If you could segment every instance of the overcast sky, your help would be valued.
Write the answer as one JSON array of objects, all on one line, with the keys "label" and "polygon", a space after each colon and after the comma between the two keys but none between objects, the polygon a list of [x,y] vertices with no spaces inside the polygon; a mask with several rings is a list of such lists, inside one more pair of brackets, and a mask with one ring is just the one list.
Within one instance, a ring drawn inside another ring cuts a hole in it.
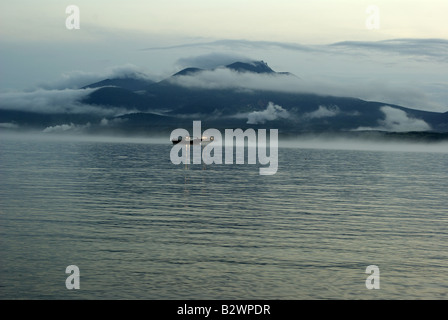
[{"label": "overcast sky", "polygon": [[[385,0],[372,1],[356,0],[335,1],[261,0],[252,1],[172,0],[159,1],[137,0],[120,1],[114,0],[76,1],[46,0],[40,1],[22,0],[10,1],[0,0],[0,92],[52,89],[72,89],[127,69],[140,71],[155,79],[161,79],[187,66],[211,67],[235,60],[250,59],[266,61],[275,71],[290,71],[307,83],[303,87],[316,87],[331,94],[353,95],[362,99],[378,100],[426,110],[448,111],[448,0],[411,1]],[[80,10],[80,30],[69,30],[65,27],[68,15],[65,11],[68,5],[77,5]],[[372,29],[372,21],[378,21],[378,29]],[[371,4],[379,11],[368,11]]]}]

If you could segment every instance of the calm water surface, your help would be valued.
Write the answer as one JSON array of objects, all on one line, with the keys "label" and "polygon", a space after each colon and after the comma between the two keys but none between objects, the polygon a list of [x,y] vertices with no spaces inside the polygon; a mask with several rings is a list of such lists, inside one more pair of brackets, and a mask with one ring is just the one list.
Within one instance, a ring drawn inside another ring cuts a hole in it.
[{"label": "calm water surface", "polygon": [[[275,176],[260,176],[257,165],[176,166],[169,161],[170,144],[58,141],[2,137],[0,143],[0,298],[5,299],[448,299],[448,153],[332,150],[284,148],[279,149],[279,169]],[[80,270],[81,290],[67,290],[65,267],[76,264]],[[380,290],[366,290],[366,268],[376,264],[380,270]]]}]

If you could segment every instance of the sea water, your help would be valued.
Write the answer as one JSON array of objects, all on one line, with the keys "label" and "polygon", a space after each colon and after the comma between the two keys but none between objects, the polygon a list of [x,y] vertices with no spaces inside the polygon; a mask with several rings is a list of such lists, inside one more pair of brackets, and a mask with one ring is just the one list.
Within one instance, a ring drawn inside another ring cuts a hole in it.
[{"label": "sea water", "polygon": [[[448,153],[387,150],[348,150],[351,148],[279,147],[277,174],[263,177],[255,165],[173,165],[169,157],[172,146],[169,141],[157,143],[141,139],[135,141],[21,138],[2,135],[0,142],[0,299],[448,299]],[[68,290],[66,268],[72,264],[80,269],[80,289]],[[378,266],[379,289],[368,289],[366,267]]]}]

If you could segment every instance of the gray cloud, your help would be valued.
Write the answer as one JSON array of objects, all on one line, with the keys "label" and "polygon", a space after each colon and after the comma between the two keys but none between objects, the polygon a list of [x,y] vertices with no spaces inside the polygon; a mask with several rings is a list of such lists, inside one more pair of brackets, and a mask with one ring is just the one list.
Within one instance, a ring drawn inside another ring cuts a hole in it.
[{"label": "gray cloud", "polygon": [[51,90],[78,89],[86,85],[97,82],[104,79],[104,75],[96,73],[91,72],[77,71],[70,71],[72,72],[67,72],[61,75],[61,77],[55,81],[38,83],[31,91],[38,89]]},{"label": "gray cloud", "polygon": [[448,62],[448,40],[442,39],[393,39],[391,40],[386,40],[373,42],[359,41],[347,41],[335,43],[328,46],[331,48],[345,49],[344,53],[347,53],[347,50],[355,54],[359,53],[361,51],[370,51],[399,54],[403,56],[416,57],[434,60],[435,58],[441,62]]},{"label": "gray cloud", "polygon": [[[448,111],[446,83],[446,64],[448,60],[448,39],[394,39],[381,41],[348,41],[331,44],[315,45],[307,45],[269,41],[228,40],[197,42],[172,46],[147,48],[154,51],[163,50],[170,52],[181,51],[195,54],[208,50],[234,53],[252,57],[256,54],[255,60],[265,60],[278,71],[290,71],[304,80],[300,85],[300,91],[339,96],[349,96],[367,100],[373,100],[391,104],[396,104],[416,109],[434,111]],[[285,91],[290,91],[290,85],[286,84]],[[182,60],[195,62],[195,59]]]},{"label": "gray cloud", "polygon": [[400,105],[406,107],[423,110],[440,111],[446,111],[446,107],[432,100],[438,92],[429,94],[417,83],[412,83],[404,84],[396,81],[382,80],[367,80],[361,79],[355,82],[351,79],[341,80],[331,79],[325,76],[298,77],[282,74],[268,74],[240,73],[224,68],[218,68],[214,70],[205,70],[195,74],[176,77],[169,80],[173,83],[182,86],[191,88],[214,89],[231,89],[264,90],[295,93],[311,93],[325,95],[352,97],[368,100]]},{"label": "gray cloud", "polygon": [[410,56],[417,56],[438,59],[443,62],[448,62],[448,57],[446,53],[448,50],[448,40],[444,39],[410,39],[395,39],[369,42],[367,41],[346,41],[323,45],[306,45],[295,43],[268,41],[255,41],[226,39],[214,41],[189,43],[170,46],[150,47],[141,50],[145,51],[160,50],[170,50],[174,49],[219,47],[225,49],[235,50],[237,48],[265,49],[274,48],[283,49],[292,51],[316,53],[316,52],[338,54],[358,54],[362,51],[366,53],[371,53],[372,51],[388,53],[393,53]]},{"label": "gray cloud", "polygon": [[212,53],[184,58],[179,59],[176,63],[180,68],[193,67],[207,69],[212,69],[230,64],[236,61],[245,62],[253,61],[255,59],[251,59],[243,55],[232,53],[227,53],[215,52]]}]

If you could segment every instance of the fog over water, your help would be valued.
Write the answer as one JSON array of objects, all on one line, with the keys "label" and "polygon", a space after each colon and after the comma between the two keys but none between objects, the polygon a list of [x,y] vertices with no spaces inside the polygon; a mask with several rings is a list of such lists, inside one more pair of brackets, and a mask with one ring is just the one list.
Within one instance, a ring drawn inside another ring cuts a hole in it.
[{"label": "fog over water", "polygon": [[[352,150],[379,151],[422,152],[429,152],[448,153],[448,141],[411,141],[407,140],[389,139],[379,136],[372,135],[364,137],[347,137],[347,132],[343,136],[323,134],[305,134],[294,137],[279,137],[278,146],[282,148],[315,149]],[[170,139],[169,135],[135,136],[111,135],[72,133],[67,133],[61,134],[37,132],[33,131],[29,132],[15,132],[5,131],[0,133],[3,138],[46,142],[44,141],[65,141],[121,143],[163,144],[171,145]],[[223,146],[225,146],[225,131],[221,132],[223,139]],[[269,144],[269,129],[268,131],[267,141]],[[234,141],[234,145],[238,145],[238,141]],[[247,146],[247,139],[244,144]]]}]

